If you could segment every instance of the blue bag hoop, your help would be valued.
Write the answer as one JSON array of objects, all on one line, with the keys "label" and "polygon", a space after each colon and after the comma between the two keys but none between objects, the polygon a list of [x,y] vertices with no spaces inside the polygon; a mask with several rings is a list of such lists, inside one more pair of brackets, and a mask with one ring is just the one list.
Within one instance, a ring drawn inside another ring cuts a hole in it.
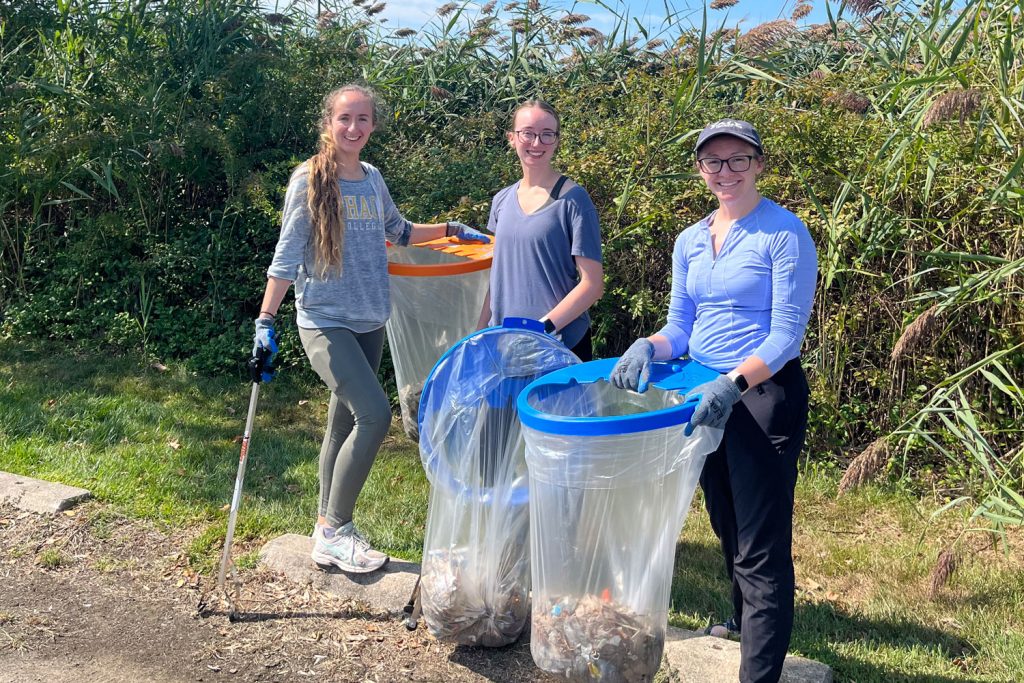
[{"label": "blue bag hoop", "polygon": [[[452,475],[443,458],[435,455],[435,445],[430,441],[428,432],[423,425],[426,414],[430,407],[435,379],[445,368],[454,353],[459,353],[464,344],[475,338],[506,330],[513,330],[542,338],[554,344],[560,344],[554,338],[544,333],[543,324],[535,320],[524,318],[505,318],[502,325],[479,330],[464,337],[447,350],[435,364],[424,383],[420,398],[417,420],[420,437],[421,460],[428,471],[429,477],[457,495],[473,494],[482,505],[495,502],[494,489],[485,487],[471,488],[459,481]],[[514,408],[516,399],[527,382],[527,378],[508,377],[487,394],[480,397],[493,406],[510,402]],[[528,504],[528,482],[524,475],[522,485],[509,488],[507,500],[501,502],[513,506],[519,506]]]},{"label": "blue bag hoop", "polygon": [[[607,380],[618,358],[608,358],[560,369],[539,378],[527,386],[518,396],[517,407],[522,424],[535,430],[551,434],[585,436],[606,436],[641,432],[683,424],[689,421],[699,401],[698,396],[679,405],[644,413],[615,416],[589,417],[552,415],[534,408],[530,402],[531,398],[543,399],[578,386]],[[650,385],[663,390],[684,395],[696,386],[719,377],[720,373],[690,359],[651,363]]]}]

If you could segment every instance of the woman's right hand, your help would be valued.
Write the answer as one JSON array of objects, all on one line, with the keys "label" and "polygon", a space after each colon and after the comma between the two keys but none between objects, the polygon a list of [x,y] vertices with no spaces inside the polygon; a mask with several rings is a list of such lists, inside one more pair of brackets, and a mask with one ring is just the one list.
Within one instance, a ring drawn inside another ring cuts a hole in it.
[{"label": "woman's right hand", "polygon": [[252,357],[257,357],[260,351],[264,350],[270,354],[266,356],[265,364],[269,366],[278,350],[278,345],[276,339],[276,332],[273,319],[261,317],[254,320],[255,330]]},{"label": "woman's right hand", "polygon": [[626,389],[643,393],[647,390],[650,374],[650,365],[655,352],[654,344],[648,338],[638,338],[622,356],[611,371],[609,379],[614,386],[621,389]]}]

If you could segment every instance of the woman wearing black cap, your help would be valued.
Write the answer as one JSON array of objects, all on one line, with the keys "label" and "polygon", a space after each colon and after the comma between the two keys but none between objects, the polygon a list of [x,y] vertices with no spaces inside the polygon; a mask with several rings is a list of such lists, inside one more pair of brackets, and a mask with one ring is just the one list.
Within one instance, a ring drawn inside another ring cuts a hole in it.
[{"label": "woman wearing black cap", "polygon": [[811,310],[817,271],[815,246],[799,217],[759,194],[755,182],[764,168],[763,146],[755,128],[745,121],[726,119],[708,125],[697,138],[696,165],[709,190],[718,200],[718,209],[678,235],[673,252],[673,285],[666,325],[654,335],[636,340],[614,367],[610,379],[617,387],[643,392],[647,387],[650,361],[689,356],[723,375],[689,392],[700,399],[687,430],[702,425],[725,429],[721,445],[706,461],[700,480],[714,532],[719,537],[732,587],[733,615],[724,623],[707,629],[710,634],[742,633],[740,680],[745,683],[778,682],[792,631],[794,591],[792,552],[792,515],[798,456],[803,445],[807,422],[808,386],[799,362],[799,351]]}]

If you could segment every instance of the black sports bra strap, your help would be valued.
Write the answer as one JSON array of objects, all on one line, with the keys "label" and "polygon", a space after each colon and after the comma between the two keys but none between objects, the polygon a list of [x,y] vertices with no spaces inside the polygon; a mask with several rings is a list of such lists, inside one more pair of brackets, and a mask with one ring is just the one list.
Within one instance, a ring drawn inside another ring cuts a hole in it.
[{"label": "black sports bra strap", "polygon": [[561,175],[557,182],[553,187],[550,193],[551,200],[557,200],[560,194],[560,192],[565,183],[568,179],[566,175]]}]

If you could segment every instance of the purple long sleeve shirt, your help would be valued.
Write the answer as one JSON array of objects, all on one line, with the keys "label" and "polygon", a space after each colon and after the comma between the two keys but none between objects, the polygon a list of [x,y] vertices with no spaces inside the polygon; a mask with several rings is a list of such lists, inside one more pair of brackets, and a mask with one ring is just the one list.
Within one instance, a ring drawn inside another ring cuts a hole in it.
[{"label": "purple long sleeve shirt", "polygon": [[673,358],[687,353],[699,362],[721,372],[731,371],[752,355],[761,358],[774,374],[788,361],[798,356],[812,307],[816,282],[817,264],[816,250],[807,228],[797,216],[768,199],[762,198],[754,210],[731,226],[716,258],[713,251],[710,230],[712,214],[683,231],[676,240],[673,255],[673,282],[667,323],[658,333],[670,340]]}]

